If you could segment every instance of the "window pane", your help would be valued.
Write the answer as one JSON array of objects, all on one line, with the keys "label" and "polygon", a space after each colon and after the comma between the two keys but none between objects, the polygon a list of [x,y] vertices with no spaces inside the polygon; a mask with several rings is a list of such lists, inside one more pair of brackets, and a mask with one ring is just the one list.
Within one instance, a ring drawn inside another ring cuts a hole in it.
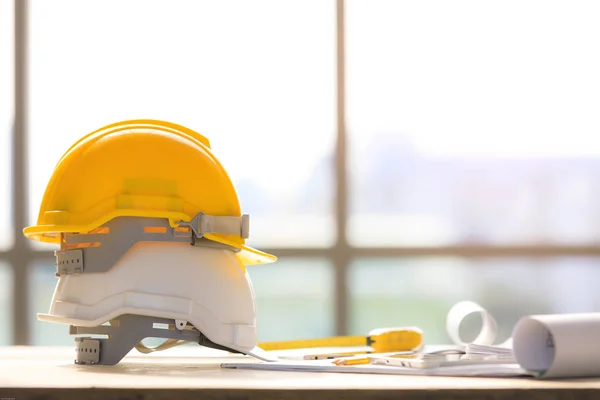
[{"label": "window pane", "polygon": [[597,290],[597,283],[600,278],[599,258],[559,258],[546,260],[526,259],[479,259],[447,258],[399,259],[361,259],[352,264],[349,273],[351,331],[356,334],[365,333],[374,328],[392,326],[414,325],[423,328],[427,343],[448,343],[450,339],[446,334],[445,321],[447,312],[458,301],[473,300],[491,312],[497,321],[499,329],[498,343],[509,337],[514,326],[521,316],[535,314],[558,313],[595,312],[600,306],[600,294]]},{"label": "window pane", "polygon": [[0,249],[11,247],[14,239],[13,234],[11,213],[10,209],[11,205],[11,178],[10,174],[12,170],[11,166],[12,156],[10,135],[12,134],[14,114],[14,16],[14,1],[8,0],[0,0],[0,184],[3,189],[0,193]]},{"label": "window pane", "polygon": [[349,235],[353,243],[372,246],[395,245],[436,245],[477,242],[494,244],[556,242],[565,243],[592,242],[600,239],[600,208],[596,200],[600,192],[600,148],[598,144],[600,96],[600,53],[591,50],[600,47],[600,3],[589,1],[514,1],[490,2],[468,1],[377,1],[349,0],[347,9],[348,81],[348,128],[351,146],[350,165],[351,186]]},{"label": "window pane", "polygon": [[279,260],[276,264],[251,266],[247,269],[253,284],[256,298],[258,336],[260,341],[298,339],[328,336],[334,334],[334,293],[333,270],[332,266],[328,261],[320,259],[291,259]]},{"label": "window pane", "polygon": [[28,289],[30,296],[29,309],[28,313],[30,320],[30,341],[32,345],[55,346],[75,346],[74,338],[69,333],[69,325],[38,321],[37,316],[38,313],[48,313],[57,281],[55,274],[56,270],[52,261],[45,262],[37,262],[31,265],[29,269]]},{"label": "window pane", "polygon": [[11,345],[13,342],[13,276],[11,266],[2,262],[0,265],[0,346]]},{"label": "window pane", "polygon": [[54,165],[69,145],[81,136],[108,123],[126,119],[143,118],[163,119],[179,123],[205,134],[236,185],[244,211],[252,216],[251,246],[328,246],[334,241],[332,214],[332,152],[335,128],[334,5],[333,1],[191,1],[122,1],[118,2],[62,0],[51,2],[31,0],[31,98],[30,183],[32,223],[37,215],[39,204]]}]

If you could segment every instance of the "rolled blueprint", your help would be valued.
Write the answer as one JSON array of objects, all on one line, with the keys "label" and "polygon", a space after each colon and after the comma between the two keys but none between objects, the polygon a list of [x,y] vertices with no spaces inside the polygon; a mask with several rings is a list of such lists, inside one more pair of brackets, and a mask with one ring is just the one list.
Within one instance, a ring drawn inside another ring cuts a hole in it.
[{"label": "rolled blueprint", "polygon": [[520,318],[513,331],[513,352],[516,359],[522,368],[544,378],[600,376],[600,313],[583,313],[581,314],[547,315],[537,315]]}]

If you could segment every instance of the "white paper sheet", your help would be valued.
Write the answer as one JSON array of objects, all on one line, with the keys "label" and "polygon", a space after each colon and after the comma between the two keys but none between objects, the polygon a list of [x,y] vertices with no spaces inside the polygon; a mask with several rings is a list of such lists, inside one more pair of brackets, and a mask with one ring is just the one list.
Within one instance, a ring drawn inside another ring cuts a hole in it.
[{"label": "white paper sheet", "polygon": [[288,361],[284,362],[265,363],[263,362],[239,363],[225,363],[221,365],[222,368],[262,370],[283,371],[312,372],[357,373],[403,375],[453,376],[484,377],[502,377],[531,376],[531,374],[521,368],[516,364],[494,364],[474,366],[470,365],[432,368],[412,368],[383,366],[370,364],[351,366],[338,366],[333,364],[329,361]]}]

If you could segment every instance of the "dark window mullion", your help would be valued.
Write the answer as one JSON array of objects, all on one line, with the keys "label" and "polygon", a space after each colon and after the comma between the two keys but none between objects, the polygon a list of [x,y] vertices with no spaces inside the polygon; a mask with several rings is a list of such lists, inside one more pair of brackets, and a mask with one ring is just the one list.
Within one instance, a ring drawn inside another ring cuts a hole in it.
[{"label": "dark window mullion", "polygon": [[31,256],[31,251],[21,231],[28,221],[27,212],[28,207],[27,186],[27,159],[28,77],[28,0],[14,0],[14,83],[14,108],[15,112],[12,139],[12,209],[14,236],[14,248],[8,253],[14,273],[13,298],[13,310],[14,344],[23,345],[29,344],[29,329],[27,321],[28,301],[27,269]]},{"label": "dark window mullion", "polygon": [[335,167],[335,212],[337,240],[333,250],[333,262],[335,269],[335,330],[338,335],[346,334],[348,330],[348,306],[347,301],[348,295],[346,282],[348,263],[350,259],[349,248],[346,236],[347,206],[347,164],[346,160],[347,154],[346,140],[345,89],[345,29],[344,0],[336,0],[336,75],[337,129],[335,158],[336,162]]}]

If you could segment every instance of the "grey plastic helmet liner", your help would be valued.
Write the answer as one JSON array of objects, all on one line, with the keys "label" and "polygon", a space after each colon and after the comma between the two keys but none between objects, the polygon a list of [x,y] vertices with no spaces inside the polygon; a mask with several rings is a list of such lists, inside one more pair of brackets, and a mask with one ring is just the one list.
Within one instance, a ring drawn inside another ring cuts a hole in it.
[{"label": "grey plastic helmet liner", "polygon": [[[213,233],[231,234],[236,231],[239,235],[246,234],[249,224],[247,215],[240,217],[227,217],[211,216],[200,213],[189,223],[180,222],[180,226],[190,228],[183,230],[171,227],[168,220],[163,218],[127,217],[117,217],[103,225],[99,228],[108,228],[107,233],[78,234],[74,233],[63,233],[62,244],[66,246],[93,243],[95,246],[59,250],[55,252],[55,265],[57,269],[57,276],[73,273],[101,273],[110,270],[136,243],[145,242],[163,242],[186,243],[196,246],[227,250],[237,252],[237,248],[203,238],[204,234]],[[155,229],[144,229],[150,227]]]},{"label": "grey plastic helmet liner", "polygon": [[172,319],[126,314],[118,317],[110,321],[110,325],[104,325],[93,327],[70,326],[70,334],[82,334],[105,335],[109,338],[76,337],[76,353],[75,364],[117,365],[139,342],[148,337],[183,340],[197,343],[203,346],[236,353],[240,352],[217,344],[213,342],[196,329],[162,329],[153,327],[155,323],[172,325],[176,322]]}]

